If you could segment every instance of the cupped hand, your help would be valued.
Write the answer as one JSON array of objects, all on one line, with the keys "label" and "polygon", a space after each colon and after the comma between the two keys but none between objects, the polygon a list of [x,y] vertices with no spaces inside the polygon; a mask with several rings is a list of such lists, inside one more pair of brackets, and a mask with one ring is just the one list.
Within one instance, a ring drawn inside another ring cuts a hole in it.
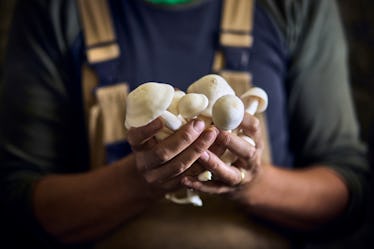
[{"label": "cupped hand", "polygon": [[161,120],[157,119],[144,127],[132,128],[128,131],[128,141],[132,147],[136,160],[136,167],[145,180],[155,192],[162,193],[175,190],[181,187],[181,179],[183,175],[200,157],[214,142],[219,132],[216,128],[212,127],[205,129],[203,121],[197,119],[189,122],[173,134],[161,141],[157,141],[154,136],[158,132],[162,129],[163,125]]},{"label": "cupped hand", "polygon": [[[187,187],[194,189],[198,191],[213,194],[221,194],[230,193],[249,185],[254,181],[261,172],[261,161],[264,144],[259,120],[252,115],[246,114],[239,128],[240,128],[243,134],[253,139],[256,145],[254,146],[249,143],[237,135],[233,133],[222,131],[219,134],[214,144],[200,157],[199,162],[205,169],[211,171],[213,177],[213,181],[201,182],[196,177],[186,176],[182,179],[182,183]],[[238,159],[230,165],[225,164],[220,158],[226,149],[230,150]]]}]

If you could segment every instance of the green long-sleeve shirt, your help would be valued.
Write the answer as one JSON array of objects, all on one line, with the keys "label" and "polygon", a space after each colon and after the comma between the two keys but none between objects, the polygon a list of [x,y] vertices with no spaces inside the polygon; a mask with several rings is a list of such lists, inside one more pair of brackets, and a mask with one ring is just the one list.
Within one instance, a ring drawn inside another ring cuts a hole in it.
[{"label": "green long-sleeve shirt", "polygon": [[[4,83],[1,87],[0,104],[1,129],[0,185],[1,206],[7,219],[13,223],[24,227],[18,227],[20,233],[25,232],[32,236],[32,230],[39,231],[41,237],[46,236],[38,226],[33,215],[31,202],[33,186],[38,179],[50,173],[81,172],[87,170],[87,146],[83,116],[83,108],[76,103],[81,103],[80,74],[75,69],[79,67],[83,53],[83,48],[77,42],[81,35],[81,27],[75,2],[71,0],[63,1],[21,0],[18,5],[9,42],[8,56],[5,62]],[[359,139],[358,128],[350,94],[346,47],[335,1],[312,0],[294,1],[290,0],[280,1],[261,0],[257,3],[266,11],[277,28],[288,54],[285,77],[282,84],[287,100],[285,105],[290,133],[290,147],[295,157],[295,165],[304,166],[316,163],[325,164],[337,172],[348,186],[350,193],[350,203],[344,217],[347,226],[359,214],[365,199],[365,186],[369,171],[365,156],[365,148]],[[186,36],[192,36],[194,29],[190,29]],[[184,51],[183,56],[190,56],[191,51]]]}]

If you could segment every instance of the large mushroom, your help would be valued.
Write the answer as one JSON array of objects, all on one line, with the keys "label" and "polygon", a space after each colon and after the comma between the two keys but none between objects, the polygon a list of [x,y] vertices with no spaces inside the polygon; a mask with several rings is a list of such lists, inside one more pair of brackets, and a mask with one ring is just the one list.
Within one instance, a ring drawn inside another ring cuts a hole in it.
[{"label": "large mushroom", "polygon": [[[214,74],[210,74],[205,76],[204,76],[193,83],[187,88],[187,93],[197,93],[204,94],[208,99],[209,103],[207,107],[199,116],[199,118],[205,121],[208,126],[213,122],[213,107],[218,99],[224,96],[230,95],[231,96],[236,96],[234,91],[224,78],[218,75]],[[212,175],[210,171],[205,171],[198,175],[198,179],[201,181],[208,181],[212,179]],[[215,112],[216,116],[215,119],[218,121],[220,118],[221,112]],[[225,98],[222,101],[222,103],[226,103]]]},{"label": "large mushroom", "polygon": [[212,110],[212,116],[213,122],[217,128],[222,129],[220,130],[230,131],[235,129],[239,126],[243,119],[244,113],[244,105],[240,98],[235,95],[224,95],[217,100],[214,104]]},{"label": "large mushroom", "polygon": [[140,127],[146,125],[158,117],[161,117],[164,122],[166,127],[173,131],[179,129],[182,124],[182,120],[167,110],[172,101],[174,94],[174,89],[171,85],[162,83],[152,82],[142,84],[128,94],[126,102],[126,110],[125,127],[128,129],[132,127]]},{"label": "large mushroom", "polygon": [[212,112],[213,106],[217,99],[225,95],[235,95],[235,93],[231,86],[227,83],[225,79],[218,75],[214,74],[211,74],[204,76],[193,83],[187,88],[187,93],[197,93],[205,95],[208,99],[208,105],[198,118],[200,118],[210,124],[212,123]]}]

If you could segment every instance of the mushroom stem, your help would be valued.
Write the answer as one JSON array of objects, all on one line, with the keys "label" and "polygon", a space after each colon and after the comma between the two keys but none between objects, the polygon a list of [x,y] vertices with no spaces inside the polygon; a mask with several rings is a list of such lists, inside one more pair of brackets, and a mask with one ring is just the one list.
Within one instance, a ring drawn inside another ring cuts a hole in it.
[{"label": "mushroom stem", "polygon": [[164,121],[166,127],[167,127],[173,131],[175,131],[179,129],[182,125],[182,120],[175,115],[168,111],[164,111],[161,115],[161,117]]},{"label": "mushroom stem", "polygon": [[249,103],[246,109],[244,110],[251,115],[254,115],[257,111],[259,104],[259,102],[257,98],[253,98]]},{"label": "mushroom stem", "polygon": [[236,161],[238,157],[233,153],[229,150],[227,148],[220,158],[226,165],[230,165],[235,161]]},{"label": "mushroom stem", "polygon": [[250,144],[255,147],[256,145],[253,139],[248,136],[244,135],[240,135],[241,138]]},{"label": "mushroom stem", "polygon": [[166,199],[171,201],[177,204],[192,204],[192,205],[201,207],[203,204],[201,199],[200,196],[193,192],[193,190],[189,189],[187,189],[186,194],[187,192],[187,196],[184,198],[179,198],[174,195],[175,194],[166,194],[165,197]]},{"label": "mushroom stem", "polygon": [[163,127],[155,136],[158,141],[161,141],[173,134],[173,133],[174,132],[169,129],[165,127]]},{"label": "mushroom stem", "polygon": [[212,173],[209,171],[207,170],[203,172],[198,175],[198,180],[203,182],[212,180]]}]

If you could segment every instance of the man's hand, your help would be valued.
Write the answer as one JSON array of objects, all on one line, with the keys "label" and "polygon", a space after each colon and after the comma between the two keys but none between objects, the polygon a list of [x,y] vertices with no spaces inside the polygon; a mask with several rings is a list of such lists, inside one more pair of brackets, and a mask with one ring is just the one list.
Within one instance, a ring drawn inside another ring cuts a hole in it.
[{"label": "man's hand", "polygon": [[[246,114],[239,128],[240,128],[245,135],[251,137],[254,141],[256,145],[255,147],[243,139],[236,135],[228,132],[220,132],[215,142],[208,151],[201,156],[199,162],[203,167],[212,172],[213,177],[213,181],[203,182],[199,181],[194,177],[184,177],[182,181],[185,186],[195,189],[195,190],[207,193],[216,194],[231,193],[253,182],[261,172],[261,160],[264,144],[261,132],[259,120],[253,116]],[[229,150],[239,158],[231,165],[227,165],[219,158],[227,148]]]},{"label": "man's hand", "polygon": [[163,128],[161,120],[157,119],[144,127],[130,129],[128,133],[128,140],[131,145],[135,155],[137,169],[145,179],[146,183],[150,185],[155,192],[161,194],[178,189],[181,185],[181,180],[183,173],[187,171],[208,149],[214,142],[218,134],[218,130],[212,126],[204,131],[204,122],[196,119],[186,124],[174,134],[161,141],[156,141],[154,135]]}]

